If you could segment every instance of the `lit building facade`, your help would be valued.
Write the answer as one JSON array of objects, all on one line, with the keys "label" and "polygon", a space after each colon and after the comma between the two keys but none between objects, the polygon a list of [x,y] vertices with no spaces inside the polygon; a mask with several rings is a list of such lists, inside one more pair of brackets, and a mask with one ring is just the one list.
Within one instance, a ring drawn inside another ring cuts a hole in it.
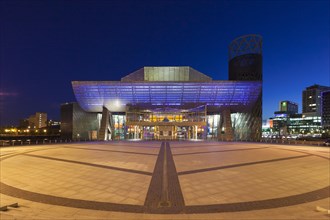
[{"label": "lit building facade", "polygon": [[318,85],[312,85],[314,86],[307,87],[303,92],[302,97],[303,113],[308,113],[312,115],[322,116],[321,115],[321,93],[324,91],[330,90],[330,87]]},{"label": "lit building facade", "polygon": [[[180,67],[144,67],[124,77],[119,81],[73,81],[72,84],[75,96],[78,104],[72,103],[61,105],[61,132],[74,139],[83,138],[103,140],[120,139],[151,139],[162,140],[195,139],[245,140],[261,140],[261,128],[262,72],[255,73],[253,68],[244,70],[251,71],[253,77],[247,78],[240,78],[239,69],[235,69],[236,75],[228,81],[213,80],[208,76],[188,66]],[[261,47],[262,41],[261,37],[256,35],[249,35],[234,40],[231,45],[241,41],[248,40],[259,41],[256,45],[250,45]],[[242,56],[256,53],[261,57],[261,48],[257,52],[246,47],[230,47],[231,52],[246,50],[244,54],[238,53]],[[233,54],[229,60],[236,59]],[[249,75],[245,71],[244,76]]]},{"label": "lit building facade", "polygon": [[306,136],[312,136],[317,137],[321,136],[322,130],[321,121],[321,117],[319,116],[315,116],[308,114],[276,114],[275,117],[270,119],[271,123],[270,129],[271,128],[272,129],[271,133],[275,135],[284,136],[293,135],[291,136],[297,137],[301,135]]},{"label": "lit building facade", "polygon": [[36,113],[30,116],[29,117],[28,119],[24,120],[23,119],[21,123],[19,123],[23,126],[27,126],[26,125],[30,127],[31,128],[35,128],[37,129],[42,128],[47,126],[47,113],[40,112],[36,112]]},{"label": "lit building facade", "polygon": [[279,104],[279,111],[283,113],[290,114],[297,114],[298,112],[298,104],[291,101],[287,101],[287,100],[285,101],[281,101]]},{"label": "lit building facade", "polygon": [[323,134],[329,132],[330,118],[330,110],[329,89],[327,92],[326,89],[330,87],[316,85],[308,87],[303,92],[303,113],[298,115],[298,106],[296,103],[289,101],[281,101],[279,105],[279,111],[274,112],[275,117],[270,119],[271,121],[271,133],[277,135],[282,136],[286,136],[290,135],[295,137],[302,136],[320,137]]}]

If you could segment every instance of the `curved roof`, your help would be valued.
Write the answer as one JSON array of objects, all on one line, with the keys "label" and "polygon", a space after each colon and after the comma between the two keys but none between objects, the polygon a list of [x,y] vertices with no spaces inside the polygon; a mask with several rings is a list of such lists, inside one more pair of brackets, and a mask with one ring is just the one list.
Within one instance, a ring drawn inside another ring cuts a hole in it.
[{"label": "curved roof", "polygon": [[253,105],[261,93],[262,81],[219,81],[197,82],[149,82],[151,81],[137,82],[109,81],[73,81],[72,84],[77,101],[84,110],[90,112],[101,112],[103,106],[107,107],[110,111],[116,112],[125,111],[127,104],[145,104],[155,106],[180,106],[191,103],[202,103],[211,106],[229,106],[232,108],[237,107],[244,108]]}]

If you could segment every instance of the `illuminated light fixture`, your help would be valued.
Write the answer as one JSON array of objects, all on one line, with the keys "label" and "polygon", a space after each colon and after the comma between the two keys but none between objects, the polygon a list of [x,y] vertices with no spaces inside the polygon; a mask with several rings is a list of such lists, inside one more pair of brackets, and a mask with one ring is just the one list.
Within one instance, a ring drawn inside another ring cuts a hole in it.
[{"label": "illuminated light fixture", "polygon": [[127,141],[141,141],[141,139],[130,139]]}]

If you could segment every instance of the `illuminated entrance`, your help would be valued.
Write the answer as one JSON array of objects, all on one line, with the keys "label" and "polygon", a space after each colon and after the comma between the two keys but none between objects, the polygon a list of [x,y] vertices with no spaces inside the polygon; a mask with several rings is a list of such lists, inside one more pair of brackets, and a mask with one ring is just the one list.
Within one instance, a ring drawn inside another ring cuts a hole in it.
[{"label": "illuminated entrance", "polygon": [[148,139],[165,140],[188,139],[205,139],[207,134],[206,111],[206,106],[201,106],[190,109],[180,109],[170,108],[142,109],[135,106],[129,109],[126,114],[126,121],[128,137],[130,139]]}]

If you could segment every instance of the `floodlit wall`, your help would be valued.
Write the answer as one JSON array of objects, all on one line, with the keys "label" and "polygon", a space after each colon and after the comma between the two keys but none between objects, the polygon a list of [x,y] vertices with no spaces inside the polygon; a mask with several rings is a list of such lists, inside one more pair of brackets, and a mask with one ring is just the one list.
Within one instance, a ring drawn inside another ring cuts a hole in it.
[{"label": "floodlit wall", "polygon": [[260,97],[254,105],[253,108],[248,111],[245,111],[233,113],[231,115],[232,126],[234,135],[234,140],[240,141],[241,140],[253,141],[257,141],[261,139],[262,131],[262,118],[261,99]]},{"label": "floodlit wall", "polygon": [[207,81],[211,81],[212,79],[204,74],[188,66],[183,66],[185,67],[180,66],[182,67],[145,67],[138,70],[126,76],[121,79],[122,82],[147,81],[151,82],[158,81],[162,82],[169,81],[203,81],[201,82]]},{"label": "floodlit wall", "polygon": [[[263,66],[262,62],[262,36],[252,34],[239,37],[233,40],[229,46],[229,80],[250,81],[259,81],[261,84],[263,75],[262,66]],[[240,111],[241,114],[236,114],[232,115],[232,122],[234,133],[234,139],[239,140],[252,140],[257,141],[261,139],[262,131],[262,88],[260,93],[253,106],[249,111]]]},{"label": "floodlit wall", "polygon": [[85,111],[94,112],[101,112],[103,105],[112,112],[124,112],[127,104],[135,105],[142,104],[154,106],[184,106],[185,104],[198,103],[218,108],[222,106],[230,107],[235,111],[240,111],[249,108],[258,98],[261,91],[262,83],[259,81],[222,81],[200,82],[191,83],[187,82],[114,82],[102,81],[98,82],[94,81],[78,81],[72,82],[74,91],[76,98],[80,105]]}]

